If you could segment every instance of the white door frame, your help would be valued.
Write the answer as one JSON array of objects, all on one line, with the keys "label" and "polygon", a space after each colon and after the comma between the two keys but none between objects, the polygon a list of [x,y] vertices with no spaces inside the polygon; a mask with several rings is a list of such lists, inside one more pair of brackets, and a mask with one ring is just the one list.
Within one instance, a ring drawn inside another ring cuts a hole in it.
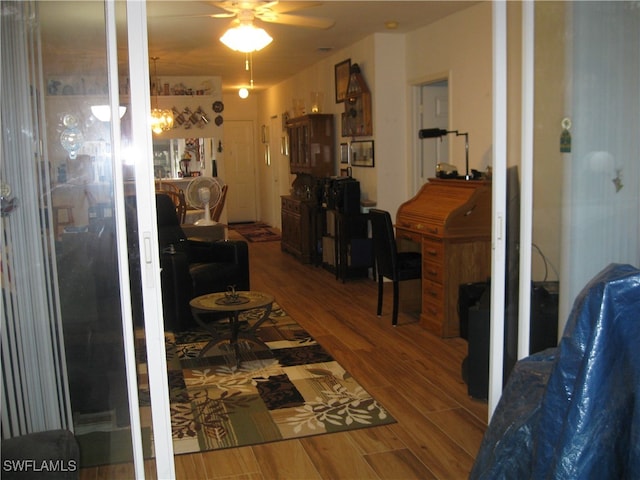
[{"label": "white door frame", "polygon": [[[143,453],[137,379],[137,372],[131,298],[128,255],[127,251],[123,168],[117,159],[123,157],[119,154],[122,149],[120,141],[121,137],[120,121],[114,118],[110,125],[111,131],[112,161],[115,166],[114,171],[114,200],[116,216],[116,235],[120,289],[121,317],[129,407],[134,469],[136,478],[144,478],[144,457]],[[112,113],[118,111],[120,103],[119,98],[119,90],[115,2],[108,0],[105,4],[106,39],[108,70],[109,100]]]},{"label": "white door frame", "polygon": [[[505,239],[506,205],[507,132],[507,44],[506,1],[493,1],[493,164],[492,191],[492,261],[491,272],[492,286],[505,286],[506,245]],[[504,352],[504,326],[505,288],[491,288],[490,315],[489,381],[488,390],[488,421],[492,417],[502,392]]]},{"label": "white door frame", "polygon": [[[530,321],[530,292],[532,235],[533,134],[534,42],[534,2],[523,2],[522,7],[522,125],[521,169],[520,230],[518,340],[518,360],[529,354]],[[493,1],[493,8],[493,150],[492,207],[492,286],[505,285],[506,249],[506,194],[507,138],[508,127],[507,118],[507,1]],[[488,416],[490,420],[501,397],[503,384],[505,295],[504,288],[491,288],[490,348],[488,402]]]},{"label": "white door frame", "polygon": [[[149,368],[148,374],[149,378],[154,446],[157,477],[164,479],[175,479],[175,472],[171,425],[161,292],[158,237],[153,162],[147,160],[153,158],[152,139],[148,121],[150,109],[150,98],[146,4],[138,0],[127,0],[127,15],[129,70],[131,82],[131,104],[132,126],[130,147],[135,154],[136,201],[140,251],[142,291],[145,325],[146,350]],[[126,232],[124,228],[124,218],[119,218],[118,241],[119,249],[126,252]],[[142,455],[141,449],[140,430],[132,429],[136,459]],[[130,409],[140,409],[138,404],[132,404],[132,399],[137,398],[136,385],[128,384]],[[119,160],[123,158],[123,151],[113,150],[117,170],[123,170]],[[136,478],[144,478],[144,467],[136,464]],[[130,288],[121,283],[121,291]],[[127,368],[136,367],[127,360]],[[121,181],[118,188],[122,188]]]}]

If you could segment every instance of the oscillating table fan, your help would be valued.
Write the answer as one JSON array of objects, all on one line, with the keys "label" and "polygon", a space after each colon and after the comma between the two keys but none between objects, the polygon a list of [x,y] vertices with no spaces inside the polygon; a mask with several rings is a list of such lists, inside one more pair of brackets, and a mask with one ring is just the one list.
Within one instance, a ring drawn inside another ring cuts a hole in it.
[{"label": "oscillating table fan", "polygon": [[195,222],[195,225],[213,225],[217,223],[211,219],[210,211],[222,199],[222,183],[218,178],[206,177],[195,177],[188,185],[186,191],[186,201],[191,208],[198,209],[204,209],[204,214],[203,218]]}]

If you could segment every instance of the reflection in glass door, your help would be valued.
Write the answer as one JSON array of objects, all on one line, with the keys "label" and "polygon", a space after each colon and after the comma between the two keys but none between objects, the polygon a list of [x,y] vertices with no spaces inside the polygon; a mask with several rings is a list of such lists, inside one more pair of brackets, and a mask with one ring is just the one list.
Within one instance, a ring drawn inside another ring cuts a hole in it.
[{"label": "reflection in glass door", "polygon": [[[505,216],[513,217],[509,204],[521,204],[520,235],[515,245],[519,253],[516,260],[507,252],[507,272],[515,271],[519,281],[518,313],[512,323],[511,316],[492,324],[492,344],[503,346],[502,326],[506,337],[505,361],[512,361],[514,325],[517,330],[517,358],[556,344],[562,333],[575,298],[590,279],[611,263],[624,263],[640,267],[640,135],[640,9],[637,2],[547,2],[494,4],[496,44],[494,52],[496,106],[494,132],[496,155],[507,151],[507,141],[500,136],[504,129],[511,146],[523,144],[522,152],[510,146],[508,166],[518,165],[520,174],[512,184],[521,184],[519,198],[508,196]],[[503,349],[493,349],[489,412],[495,408],[502,387]],[[506,122],[506,106],[522,118],[522,132],[516,122]],[[507,69],[506,46],[517,46],[521,38],[523,45],[518,55],[513,49]],[[500,170],[496,164],[495,191]],[[510,88],[506,95],[507,76]]]},{"label": "reflection in glass door", "polygon": [[587,282],[610,263],[626,263],[640,265],[640,143],[640,99],[640,9],[637,2],[542,2],[536,4],[536,55],[535,104],[533,244],[540,248],[532,262],[533,279],[557,281],[558,309],[560,335],[575,298]]},{"label": "reflection in glass door", "polygon": [[[96,1],[83,4],[3,2],[3,34],[5,21],[16,34],[11,43],[3,43],[3,67],[7,58],[13,61],[11,68],[3,68],[3,123],[6,118],[12,136],[2,137],[7,149],[2,174],[4,182],[11,187],[16,206],[3,220],[3,262],[7,282],[3,282],[3,296],[11,288],[11,300],[6,303],[3,330],[15,336],[15,344],[10,347],[19,355],[38,358],[45,364],[52,360],[51,366],[26,362],[11,362],[5,365],[15,376],[7,389],[29,395],[29,403],[51,394],[51,389],[56,388],[70,413],[69,418],[53,416],[41,425],[33,423],[41,419],[39,412],[28,408],[8,412],[16,423],[24,416],[30,419],[21,431],[12,430],[11,435],[60,427],[73,430],[82,452],[80,466],[131,461],[132,451],[121,313],[115,225],[110,123],[98,117],[94,107],[108,104],[107,57],[87,59],[71,56],[57,56],[69,43],[82,42],[83,31],[74,20],[77,8],[91,20],[93,28],[105,30],[104,6]],[[95,51],[106,52],[105,38],[92,32]],[[67,35],[54,40],[48,35],[67,21]],[[26,377],[37,376],[40,385],[22,381],[16,374],[19,369]],[[7,92],[17,101],[10,107],[4,102]],[[34,316],[33,307],[36,302],[42,304],[40,313]],[[30,114],[29,124],[19,123],[19,117]],[[22,277],[30,279],[32,286],[19,282]]]},{"label": "reflection in glass door", "polygon": [[[142,313],[142,296],[136,295],[131,306],[129,287],[141,284],[138,249],[127,250],[127,238],[132,239],[136,223],[135,214],[125,226],[125,203],[123,197],[121,144],[130,144],[132,116],[128,71],[116,72],[115,2],[2,2],[2,161],[0,168],[2,187],[2,234],[1,265],[3,309],[2,321],[3,437],[58,428],[72,429],[81,449],[80,468],[99,466],[109,472],[108,465],[118,464],[119,475],[141,477],[141,454],[151,458],[152,428],[140,429],[134,349],[134,332],[143,328],[140,314],[133,325],[131,310]],[[118,112],[120,118],[102,115],[101,107],[110,106],[106,112]],[[137,355],[144,356],[145,343],[139,341]],[[155,471],[155,460],[147,460],[146,467]],[[157,262],[150,261],[151,268],[157,269]],[[124,131],[122,140],[115,132]],[[164,442],[155,440],[156,449]]]}]

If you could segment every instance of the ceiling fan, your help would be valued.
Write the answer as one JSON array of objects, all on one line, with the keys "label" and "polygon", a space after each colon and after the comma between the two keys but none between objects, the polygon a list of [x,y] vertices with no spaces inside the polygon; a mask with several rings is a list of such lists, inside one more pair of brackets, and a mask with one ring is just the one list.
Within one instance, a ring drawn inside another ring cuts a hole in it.
[{"label": "ceiling fan", "polygon": [[295,26],[323,29],[328,29],[334,25],[335,21],[331,19],[288,14],[291,12],[320,5],[322,2],[312,1],[290,1],[284,2],[260,0],[247,0],[243,1],[231,0],[218,2],[211,2],[211,5],[226,11],[225,13],[211,14],[212,18],[235,18],[240,22],[256,19],[266,22]]}]

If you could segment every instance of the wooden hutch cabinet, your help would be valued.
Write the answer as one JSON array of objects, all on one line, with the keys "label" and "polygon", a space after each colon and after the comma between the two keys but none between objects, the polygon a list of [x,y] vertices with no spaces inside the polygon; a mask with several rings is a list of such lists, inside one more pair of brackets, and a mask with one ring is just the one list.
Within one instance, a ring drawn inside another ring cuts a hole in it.
[{"label": "wooden hutch cabinet", "polygon": [[396,236],[400,244],[407,241],[418,245],[422,255],[422,300],[421,325],[442,337],[456,337],[461,333],[458,313],[458,295],[460,284],[485,281],[490,277],[491,257],[491,183],[484,181],[470,181],[447,179],[430,179],[414,197],[400,206],[396,221]]},{"label": "wooden hutch cabinet", "polygon": [[301,262],[319,264],[321,260],[321,242],[324,220],[319,203],[317,188],[319,179],[335,175],[335,138],[333,114],[311,114],[291,119],[287,123],[289,140],[290,172],[297,176],[292,185],[292,195],[281,196],[281,210],[282,230],[281,249],[297,257]]},{"label": "wooden hutch cabinet", "polygon": [[295,174],[306,174],[320,178],[335,175],[335,148],[334,123],[332,114],[311,114],[291,119],[287,123],[289,140],[290,164],[290,173]]}]

